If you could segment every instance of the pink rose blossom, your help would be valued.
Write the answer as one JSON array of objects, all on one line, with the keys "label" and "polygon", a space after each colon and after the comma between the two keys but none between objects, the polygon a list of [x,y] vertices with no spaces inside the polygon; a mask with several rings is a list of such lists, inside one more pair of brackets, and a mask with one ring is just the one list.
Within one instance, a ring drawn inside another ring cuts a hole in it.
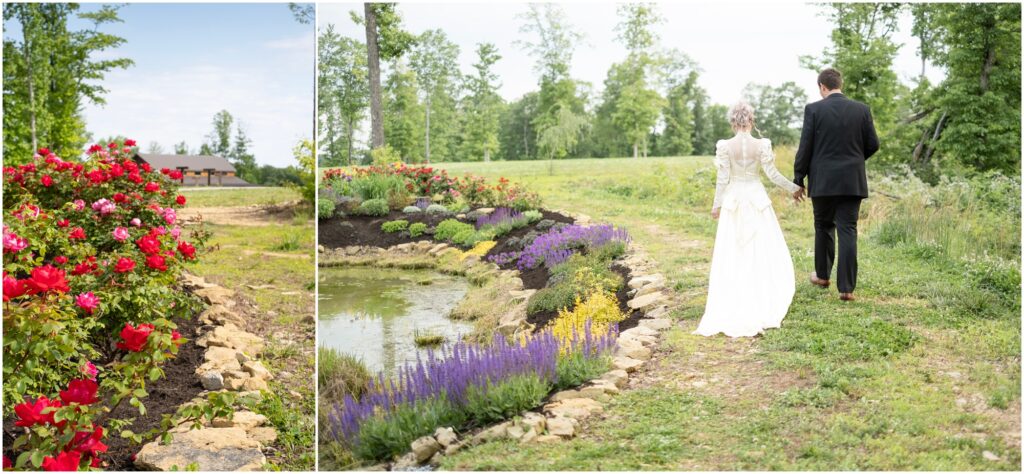
[{"label": "pink rose blossom", "polygon": [[73,203],[75,210],[80,211],[84,209],[85,207],[85,203],[84,201],[80,199],[76,199]]},{"label": "pink rose blossom", "polygon": [[141,220],[138,218],[135,218],[131,219],[130,223],[132,226],[139,227],[141,226]]},{"label": "pink rose blossom", "polygon": [[180,236],[181,232],[181,228],[177,226],[175,226],[170,232],[170,234],[177,240]]},{"label": "pink rose blossom", "polygon": [[6,225],[3,232],[3,251],[16,253],[22,250],[28,246],[28,241],[25,239],[7,230]]},{"label": "pink rose blossom", "polygon": [[92,204],[92,209],[98,212],[102,215],[106,215],[112,213],[116,208],[116,204],[112,202],[105,198],[101,198]]},{"label": "pink rose blossom", "polygon": [[88,314],[92,314],[95,309],[99,307],[99,298],[91,292],[85,292],[87,293],[82,293],[76,296],[75,300],[76,304],[84,310]]},{"label": "pink rose blossom", "polygon": [[172,208],[168,207],[163,210],[163,217],[166,223],[170,225],[174,225],[176,218],[176,211]]},{"label": "pink rose blossom", "polygon": [[96,367],[90,360],[85,363],[79,369],[81,373],[89,378],[90,380],[95,381],[98,373],[98,369]]},{"label": "pink rose blossom", "polygon": [[123,227],[116,227],[113,232],[113,238],[119,242],[123,242],[129,238],[129,233],[127,228]]}]

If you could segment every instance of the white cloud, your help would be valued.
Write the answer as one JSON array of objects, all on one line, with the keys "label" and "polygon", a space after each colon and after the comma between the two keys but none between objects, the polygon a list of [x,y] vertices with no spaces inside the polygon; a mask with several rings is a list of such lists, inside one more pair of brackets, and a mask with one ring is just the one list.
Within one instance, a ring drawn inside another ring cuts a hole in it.
[{"label": "white cloud", "polygon": [[311,50],[311,46],[314,42],[314,33],[311,31],[302,35],[289,38],[282,38],[268,41],[264,43],[264,47],[271,50],[278,50],[293,51],[307,53]]}]

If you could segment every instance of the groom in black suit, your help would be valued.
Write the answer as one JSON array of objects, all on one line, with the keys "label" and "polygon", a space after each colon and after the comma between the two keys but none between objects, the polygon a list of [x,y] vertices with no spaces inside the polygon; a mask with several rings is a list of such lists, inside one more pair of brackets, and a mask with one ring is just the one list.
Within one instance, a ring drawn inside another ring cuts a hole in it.
[{"label": "groom in black suit", "polygon": [[879,142],[868,105],[847,98],[841,91],[843,82],[840,71],[830,68],[822,71],[818,77],[819,90],[824,100],[806,105],[801,137],[795,160],[795,183],[802,188],[793,194],[797,201],[804,199],[804,178],[809,178],[806,194],[812,199],[815,231],[815,271],[810,276],[811,283],[827,288],[836,251],[835,235],[838,228],[839,255],[837,268],[838,286],[841,300],[851,301],[856,284],[857,268],[857,222],[861,200],[869,196],[864,162],[879,149]]}]

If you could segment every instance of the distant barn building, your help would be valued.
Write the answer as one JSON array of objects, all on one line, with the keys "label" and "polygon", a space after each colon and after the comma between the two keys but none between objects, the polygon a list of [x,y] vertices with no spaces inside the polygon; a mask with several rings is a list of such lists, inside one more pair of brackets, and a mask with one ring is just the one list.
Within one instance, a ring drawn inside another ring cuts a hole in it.
[{"label": "distant barn building", "polygon": [[251,184],[239,178],[233,165],[223,157],[207,155],[184,155],[137,153],[135,157],[135,161],[149,163],[154,170],[159,170],[165,168],[182,171],[183,176],[181,182],[182,186],[250,186]]}]

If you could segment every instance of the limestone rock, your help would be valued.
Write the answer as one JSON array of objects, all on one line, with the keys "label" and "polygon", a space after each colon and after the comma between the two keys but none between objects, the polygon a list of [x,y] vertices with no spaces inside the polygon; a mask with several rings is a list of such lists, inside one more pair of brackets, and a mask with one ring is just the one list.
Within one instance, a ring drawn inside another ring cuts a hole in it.
[{"label": "limestone rock", "polygon": [[506,433],[509,438],[513,440],[520,440],[525,434],[525,430],[521,427],[517,425],[513,425],[508,428]]},{"label": "limestone rock", "polygon": [[443,448],[433,436],[425,436],[414,440],[411,444],[411,449],[418,464],[422,464],[431,458],[436,453]]},{"label": "limestone rock", "polygon": [[252,377],[267,380],[272,379],[273,377],[269,370],[265,368],[261,362],[251,360],[242,364],[243,370],[249,373]]},{"label": "limestone rock", "polygon": [[664,284],[666,280],[664,276],[660,274],[654,274],[642,276],[632,278],[628,283],[629,288],[633,289],[637,289],[650,284]]},{"label": "limestone rock", "polygon": [[245,429],[234,427],[228,428],[206,428],[174,434],[170,444],[164,446],[155,441],[145,445],[136,456],[135,466],[143,470],[157,471],[184,470],[194,464],[200,471],[246,471],[261,470],[266,461],[259,442],[248,437]]},{"label": "limestone rock", "polygon": [[219,428],[239,427],[247,430],[253,428],[265,425],[268,420],[265,416],[251,411],[236,411],[231,418],[220,417],[213,420],[212,426]]},{"label": "limestone rock", "polygon": [[206,308],[199,316],[199,321],[204,324],[212,324],[221,325],[229,323],[234,324],[239,327],[244,327],[246,323],[245,319],[234,311],[222,304],[215,304]]},{"label": "limestone rock", "polygon": [[619,335],[620,338],[624,337],[645,336],[650,336],[657,337],[660,333],[656,330],[643,326],[638,326],[624,331],[622,331]]},{"label": "limestone rock", "polygon": [[621,389],[625,388],[628,383],[629,377],[628,373],[624,370],[619,369],[617,370],[612,370],[602,375],[598,380],[610,383]]},{"label": "limestone rock", "polygon": [[672,321],[668,319],[664,318],[660,318],[656,319],[641,319],[639,322],[639,326],[640,326],[656,330],[664,330],[669,329],[672,325]]},{"label": "limestone rock", "polygon": [[558,442],[562,441],[562,438],[556,435],[541,435],[534,438],[533,442],[545,444],[550,443]]},{"label": "limestone rock", "polygon": [[454,444],[458,441],[457,435],[455,433],[453,428],[449,427],[443,427],[441,428],[437,428],[434,433],[434,437],[438,442],[442,446],[446,448]]},{"label": "limestone rock", "polygon": [[629,339],[620,339],[617,343],[615,351],[615,355],[623,356],[639,360],[648,360],[651,358],[652,354],[651,350],[643,345],[639,342]]},{"label": "limestone rock", "polygon": [[235,295],[235,291],[219,286],[214,286],[210,287],[202,288],[194,291],[194,294],[204,299],[208,304],[215,305],[221,304],[219,305],[233,306],[236,302],[232,299]]},{"label": "limestone rock", "polygon": [[533,412],[525,412],[519,421],[519,425],[523,427],[528,432],[532,430],[538,433],[542,432],[546,427],[546,417],[539,413]]},{"label": "limestone rock", "polygon": [[211,370],[200,376],[200,380],[205,390],[215,391],[224,388],[224,380],[222,375],[220,372]]},{"label": "limestone rock", "polygon": [[618,394],[620,391],[618,386],[611,382],[603,381],[596,381],[593,383],[579,389],[580,396],[584,398],[591,398],[600,400],[604,400],[608,398],[607,396],[610,395]]},{"label": "limestone rock", "polygon": [[507,437],[507,430],[511,423],[509,422],[505,422],[487,429],[479,433],[472,438],[472,443],[477,444],[491,441]]},{"label": "limestone rock", "polygon": [[272,444],[277,438],[277,431],[272,427],[265,427],[261,426],[248,429],[247,432],[251,438],[265,445]]},{"label": "limestone rock", "polygon": [[596,413],[603,413],[603,405],[595,400],[587,398],[575,398],[545,405],[544,412],[556,418],[563,417],[573,418],[579,420],[584,419]]},{"label": "limestone rock", "polygon": [[249,378],[244,380],[241,389],[245,391],[253,391],[268,390],[269,386],[266,380],[257,378]]},{"label": "limestone rock", "polygon": [[643,361],[638,360],[626,357],[620,357],[614,357],[612,361],[612,365],[614,369],[618,369],[623,370],[627,372],[632,372],[636,371],[639,367],[643,365]]},{"label": "limestone rock", "polygon": [[550,399],[551,402],[556,402],[576,398],[580,398],[581,396],[578,390],[565,390],[558,392],[551,396]]},{"label": "limestone rock", "polygon": [[635,310],[643,310],[653,305],[662,300],[663,295],[659,293],[653,293],[633,298],[626,303],[628,307]]},{"label": "limestone rock", "polygon": [[547,430],[550,435],[558,436],[564,438],[571,438],[576,435],[578,428],[578,423],[575,419],[563,417],[555,417],[547,419]]},{"label": "limestone rock", "polygon": [[254,334],[241,330],[231,322],[222,326],[215,328],[212,332],[205,335],[206,343],[209,347],[225,347],[240,350],[244,350],[255,355],[263,351],[264,345],[263,339]]}]

